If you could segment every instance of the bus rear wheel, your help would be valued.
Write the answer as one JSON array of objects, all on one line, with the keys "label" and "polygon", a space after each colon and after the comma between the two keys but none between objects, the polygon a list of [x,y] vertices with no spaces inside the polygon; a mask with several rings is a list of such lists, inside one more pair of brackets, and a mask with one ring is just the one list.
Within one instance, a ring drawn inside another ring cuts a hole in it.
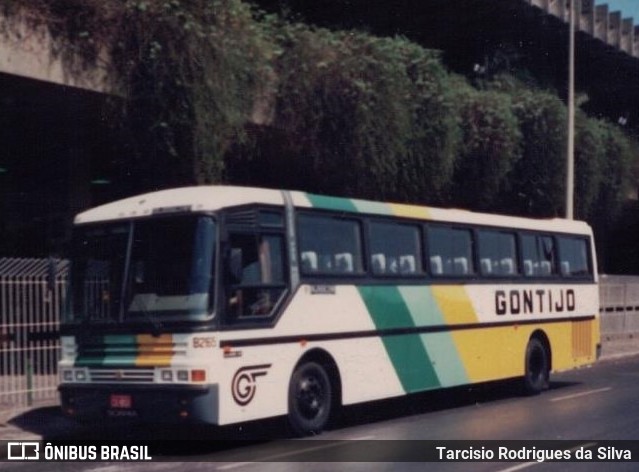
[{"label": "bus rear wheel", "polygon": [[526,350],[525,359],[524,393],[528,395],[536,395],[548,388],[549,382],[549,373],[550,369],[549,354],[545,346],[538,338],[534,337],[529,340]]},{"label": "bus rear wheel", "polygon": [[327,425],[331,415],[333,400],[333,391],[330,378],[324,367],[320,364],[315,362],[306,362],[297,367],[293,373],[289,385],[288,412],[288,422],[294,434],[301,436],[306,436],[320,433]]}]

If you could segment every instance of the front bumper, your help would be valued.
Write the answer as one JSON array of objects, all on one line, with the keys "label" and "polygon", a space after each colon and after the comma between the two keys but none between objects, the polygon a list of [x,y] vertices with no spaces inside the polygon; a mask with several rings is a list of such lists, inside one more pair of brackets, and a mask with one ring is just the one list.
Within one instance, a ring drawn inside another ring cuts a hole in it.
[{"label": "front bumper", "polygon": [[[217,384],[195,385],[155,385],[88,384],[72,383],[59,385],[62,410],[66,416],[82,421],[91,421],[109,419],[119,420],[123,419],[149,423],[193,423],[218,424],[219,414],[219,393]],[[113,407],[111,400],[114,395],[130,398],[130,405]]]}]

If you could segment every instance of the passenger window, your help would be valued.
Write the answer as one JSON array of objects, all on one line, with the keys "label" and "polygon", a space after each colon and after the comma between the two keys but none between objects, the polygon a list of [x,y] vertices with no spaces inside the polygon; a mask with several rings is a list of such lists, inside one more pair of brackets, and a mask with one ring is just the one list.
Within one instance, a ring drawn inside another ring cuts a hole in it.
[{"label": "passenger window", "polygon": [[475,273],[473,258],[472,243],[472,234],[470,230],[440,227],[428,227],[429,260],[431,273],[436,276],[440,275],[445,276],[459,276],[470,275]]},{"label": "passenger window", "polygon": [[286,281],[284,267],[284,241],[282,235],[237,233],[230,235],[230,248],[227,272],[230,273],[229,293],[227,299],[228,310],[231,316],[238,319],[247,317],[271,315],[277,303],[286,289]]},{"label": "passenger window", "polygon": [[340,275],[363,273],[360,223],[354,220],[312,215],[299,215],[298,220],[298,230],[301,271],[305,274],[331,274]]},{"label": "passenger window", "polygon": [[372,222],[370,228],[371,258],[370,262],[372,270],[375,275],[394,276],[401,276],[422,273],[420,242],[420,231],[418,227],[407,224],[396,224],[380,222]]},{"label": "passenger window", "polygon": [[553,238],[549,236],[533,235],[523,235],[521,239],[522,245],[523,263],[524,275],[531,277],[545,277],[557,274],[556,263],[556,251]]},{"label": "passenger window", "polygon": [[588,245],[587,240],[581,238],[559,237],[558,240],[559,244],[560,264],[561,276],[577,277],[587,275],[591,273],[588,262]]},{"label": "passenger window", "polygon": [[519,273],[517,260],[516,241],[515,234],[511,233],[496,231],[482,230],[478,232],[478,245],[480,269],[482,275],[489,276],[511,276]]}]

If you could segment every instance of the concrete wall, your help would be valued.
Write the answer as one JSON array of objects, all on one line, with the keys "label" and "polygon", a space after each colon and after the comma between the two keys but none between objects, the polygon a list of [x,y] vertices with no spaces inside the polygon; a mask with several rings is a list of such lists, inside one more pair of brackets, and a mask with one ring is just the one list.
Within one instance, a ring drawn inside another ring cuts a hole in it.
[{"label": "concrete wall", "polygon": [[[0,14],[0,59],[0,73],[10,74],[73,87],[99,92],[113,93],[113,89],[109,72],[109,58],[107,52],[103,51],[94,65],[88,65],[80,70],[74,70],[72,74],[64,67],[63,55],[58,53],[63,47],[68,49],[67,45],[61,45],[52,37],[47,27],[29,18],[30,13],[26,11],[9,18]],[[68,52],[64,57],[69,59]]]}]

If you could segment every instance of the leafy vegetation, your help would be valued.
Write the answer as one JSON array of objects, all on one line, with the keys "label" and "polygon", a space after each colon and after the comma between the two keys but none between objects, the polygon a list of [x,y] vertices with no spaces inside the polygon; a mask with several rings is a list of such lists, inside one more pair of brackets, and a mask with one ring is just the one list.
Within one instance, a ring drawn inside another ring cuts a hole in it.
[{"label": "leafy vegetation", "polygon": [[519,122],[511,96],[503,92],[493,91],[480,92],[461,83],[456,89],[459,109],[460,125],[463,132],[463,138],[460,148],[460,160],[455,173],[455,190],[452,197],[460,206],[485,210],[494,209],[499,199],[500,193],[506,189],[515,167],[520,161],[522,157],[523,138]]},{"label": "leafy vegetation", "polygon": [[[378,38],[360,33],[333,33],[326,30],[313,30],[301,25],[284,25],[279,28],[277,39],[282,52],[277,63],[278,88],[276,110],[271,127],[283,131],[294,150],[291,164],[304,180],[287,182],[291,186],[328,193],[389,199],[441,201],[453,172],[456,155],[457,124],[452,97],[446,83],[447,76],[436,53],[421,48],[403,39]],[[278,186],[280,178],[276,174],[268,184]]]}]

